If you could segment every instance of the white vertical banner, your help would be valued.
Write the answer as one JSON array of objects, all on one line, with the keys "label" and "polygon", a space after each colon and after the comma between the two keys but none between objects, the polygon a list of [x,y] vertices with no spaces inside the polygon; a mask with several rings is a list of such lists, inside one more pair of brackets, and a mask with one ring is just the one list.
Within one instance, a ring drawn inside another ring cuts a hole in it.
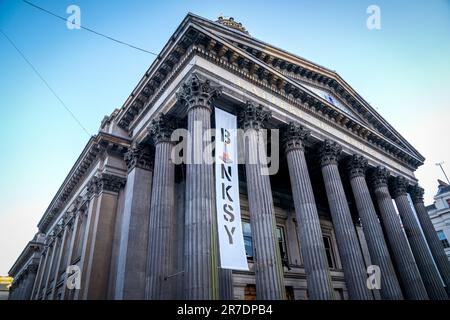
[{"label": "white vertical banner", "polygon": [[215,169],[216,191],[216,205],[218,234],[220,258],[220,266],[225,269],[244,270],[248,270],[248,267],[243,237],[239,198],[239,189],[237,143],[237,120],[235,116],[215,107],[215,123],[216,127],[215,146]]}]

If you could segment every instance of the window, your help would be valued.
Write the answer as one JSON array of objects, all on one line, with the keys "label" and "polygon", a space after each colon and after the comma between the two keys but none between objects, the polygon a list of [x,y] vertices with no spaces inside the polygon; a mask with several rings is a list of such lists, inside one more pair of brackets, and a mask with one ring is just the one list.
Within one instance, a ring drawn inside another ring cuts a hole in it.
[{"label": "window", "polygon": [[286,243],[285,239],[284,228],[280,226],[279,225],[276,229],[276,233],[279,247],[281,259],[282,261],[282,265],[285,266],[290,270],[289,262],[287,252]]},{"label": "window", "polygon": [[445,249],[446,248],[450,248],[450,244],[444,232],[445,231],[439,230],[441,231],[437,231],[439,239],[442,243]]},{"label": "window", "polygon": [[446,201],[449,207],[450,207],[450,198],[448,199],[446,199]]},{"label": "window", "polygon": [[[242,221],[242,225],[244,241],[246,255],[248,259],[253,259],[254,256],[251,230],[251,226],[249,222]],[[284,228],[278,225],[276,229],[276,234],[280,252],[280,255],[282,259],[283,265],[288,265],[288,260],[286,243],[284,231]]]},{"label": "window", "polygon": [[245,249],[247,258],[252,259],[253,259],[253,248],[251,231],[251,227],[249,222],[247,222],[243,221],[242,224],[243,233]]},{"label": "window", "polygon": [[335,269],[336,267],[334,255],[331,242],[331,237],[329,236],[323,236],[324,245],[327,259],[328,265],[330,269]]}]

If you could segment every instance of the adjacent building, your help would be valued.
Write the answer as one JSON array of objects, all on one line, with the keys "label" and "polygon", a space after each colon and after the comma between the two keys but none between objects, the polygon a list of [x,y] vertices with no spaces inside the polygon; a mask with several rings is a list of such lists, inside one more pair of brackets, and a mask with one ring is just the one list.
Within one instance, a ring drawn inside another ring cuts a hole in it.
[{"label": "adjacent building", "polygon": [[[214,22],[189,13],[179,26],[123,105],[104,118],[98,134],[90,139],[39,222],[37,235],[26,247],[9,273],[14,277],[11,299],[361,299],[448,299],[446,289],[450,284],[450,268],[440,241],[430,221],[414,171],[424,162],[424,157],[335,72],[252,37],[246,29],[232,18],[220,18]],[[212,139],[208,129],[214,128],[214,108],[234,114],[245,136],[240,150],[243,160],[239,165],[239,192],[243,234],[249,271],[221,269],[218,258],[213,164],[200,157]],[[256,155],[268,156],[280,165],[271,174]],[[177,129],[183,129],[189,136],[180,140]],[[415,205],[410,206],[408,193]]]},{"label": "adjacent building", "polygon": [[428,211],[431,220],[437,233],[438,237],[442,244],[447,256],[450,260],[450,245],[449,241],[450,237],[450,185],[438,179],[438,190],[434,198],[434,203],[426,207]]}]

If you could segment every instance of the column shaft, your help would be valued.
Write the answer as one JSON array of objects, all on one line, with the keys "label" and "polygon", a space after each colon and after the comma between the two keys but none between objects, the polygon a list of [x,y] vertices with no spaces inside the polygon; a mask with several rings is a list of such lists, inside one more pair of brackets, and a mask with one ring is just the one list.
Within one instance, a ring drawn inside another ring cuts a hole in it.
[{"label": "column shaft", "polygon": [[[79,211],[75,213],[72,232],[71,233],[70,239],[67,240],[71,242],[69,242],[67,258],[65,262],[65,268],[67,268],[72,263],[73,253],[74,248],[79,226],[80,224],[82,212]],[[61,300],[66,300],[67,298],[68,293],[67,282],[68,275],[66,271],[68,270],[66,269],[63,276],[63,286],[61,296]],[[81,241],[82,237],[77,241]]]},{"label": "column shaft", "polygon": [[208,149],[207,147],[211,142],[211,137],[209,131],[211,127],[211,115],[212,101],[221,94],[221,89],[210,84],[208,80],[202,80],[194,73],[177,94],[178,100],[187,107],[188,119],[188,128],[189,136],[186,147],[187,157],[186,171],[185,224],[185,256],[184,281],[185,299],[191,299],[195,300],[202,299],[217,299],[219,295],[218,272],[218,265],[214,195],[214,177],[213,164],[205,162],[203,157]]},{"label": "column shaft", "polygon": [[423,281],[429,296],[431,299],[436,300],[449,299],[444,288],[439,274],[434,264],[433,259],[429,251],[418,222],[417,221],[407,198],[406,190],[407,186],[406,180],[398,176],[393,183],[393,195],[402,220],[406,235],[408,239]]},{"label": "column shaft", "polygon": [[60,267],[62,258],[64,255],[64,250],[67,239],[68,230],[68,226],[67,225],[64,229],[63,234],[61,240],[60,247],[58,251],[58,255],[56,258],[56,262],[55,260],[56,265],[53,277],[54,277],[53,286],[52,284],[51,293],[49,299],[52,300],[54,299],[56,289],[60,272]]},{"label": "column shaft", "polygon": [[30,299],[33,300],[37,299],[37,295],[39,288],[39,283],[42,276],[43,271],[45,262],[44,263],[45,257],[42,252],[43,252],[43,248],[41,248],[41,254],[39,259],[39,263],[37,273],[36,279],[33,286],[31,295]]},{"label": "column shaft", "polygon": [[241,114],[240,119],[243,124],[245,131],[245,165],[251,228],[254,251],[254,258],[256,285],[257,298],[263,300],[280,300],[285,299],[284,273],[281,261],[280,251],[277,243],[276,232],[276,222],[270,180],[267,168],[263,165],[266,155],[266,145],[261,130],[263,123],[271,115],[260,106],[255,105],[247,101],[247,105]]},{"label": "column shaft", "polygon": [[402,228],[400,220],[395,210],[387,185],[387,180],[389,173],[384,168],[378,167],[372,177],[372,181],[374,185],[374,191],[387,237],[393,256],[395,262],[405,298],[413,300],[425,300],[429,298],[424,285],[413,255],[411,251],[406,237]]},{"label": "column shaft", "polygon": [[332,219],[344,272],[344,274],[350,298],[358,300],[368,300],[373,299],[372,295],[369,291],[366,283],[367,277],[365,265],[353,222],[342,183],[337,164],[337,158],[341,151],[341,147],[336,144],[326,140],[322,145],[320,149],[322,173],[326,191]]},{"label": "column shaft", "polygon": [[174,237],[176,229],[176,214],[174,202],[175,172],[175,166],[171,159],[172,143],[169,141],[157,141],[155,148],[155,163],[150,213],[149,261],[148,298],[152,300],[157,299],[176,299],[175,277],[176,269],[176,251]]},{"label": "column shaft", "polygon": [[382,299],[396,300],[404,298],[390,257],[389,251],[384,238],[383,232],[376,213],[365,178],[365,173],[367,166],[367,160],[357,155],[353,155],[348,164],[348,168],[350,176],[350,181],[357,207],[358,213],[362,223],[363,232],[366,239],[367,245],[369,251],[372,264],[379,266],[381,273],[381,287],[380,292]]},{"label": "column shaft", "polygon": [[447,293],[450,297],[450,262],[447,257],[444,250],[442,243],[439,239],[436,231],[432,223],[424,204],[423,199],[423,189],[416,186],[411,193],[411,194],[418,218],[426,239],[442,278],[446,286]]},{"label": "column shaft", "polygon": [[115,291],[114,294],[115,299],[123,300],[138,299],[145,299],[146,270],[148,255],[148,246],[150,219],[150,207],[153,173],[151,154],[148,146],[140,145],[131,147],[125,155],[125,159],[128,168],[127,181],[125,187],[124,203],[122,219],[120,227],[120,241],[117,266]]},{"label": "column shaft", "polygon": [[253,245],[255,252],[255,270],[257,298],[263,300],[276,300],[285,299],[284,276],[281,261],[280,251],[277,245],[275,232],[276,228],[275,214],[273,204],[270,180],[268,175],[262,175],[262,166],[258,164],[252,164],[250,159],[257,159],[259,154],[258,149],[262,148],[260,139],[262,138],[257,130],[249,129],[246,133],[248,138],[246,146],[246,164],[245,164],[251,228],[252,232]]},{"label": "column shaft", "polygon": [[291,122],[286,129],[284,143],[290,178],[298,228],[298,233],[300,248],[304,262],[307,284],[308,295],[311,300],[330,300],[334,299],[334,293],[328,266],[320,223],[314,196],[303,148],[303,141],[309,136],[309,132]]},{"label": "column shaft", "polygon": [[109,273],[112,251],[112,247],[114,232],[114,226],[117,208],[118,192],[124,186],[125,179],[114,175],[102,173],[99,178],[97,185],[99,195],[97,201],[96,211],[90,219],[93,225],[88,232],[92,232],[91,239],[91,243],[88,243],[90,250],[89,255],[86,260],[86,268],[84,272],[81,276],[84,277],[84,286],[81,297],[83,300],[106,299],[108,287]]}]

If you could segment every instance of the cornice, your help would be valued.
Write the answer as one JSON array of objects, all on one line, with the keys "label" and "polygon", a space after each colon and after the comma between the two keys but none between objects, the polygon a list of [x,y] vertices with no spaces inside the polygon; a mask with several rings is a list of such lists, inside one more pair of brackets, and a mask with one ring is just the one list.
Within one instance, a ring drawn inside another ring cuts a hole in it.
[{"label": "cornice", "polygon": [[99,156],[105,152],[111,153],[115,153],[122,157],[130,145],[130,140],[126,139],[103,132],[99,132],[98,134],[90,138],[85,148],[79,157],[61,186],[38,224],[39,231],[46,233],[50,224],[59,214],[71,198],[74,191],[79,184],[83,179],[91,166]]},{"label": "cornice", "polygon": [[44,246],[44,243],[40,242],[33,241],[29,241],[11,268],[8,272],[9,275],[13,277],[17,276],[18,272],[22,270],[25,263],[29,262],[33,254]]}]

